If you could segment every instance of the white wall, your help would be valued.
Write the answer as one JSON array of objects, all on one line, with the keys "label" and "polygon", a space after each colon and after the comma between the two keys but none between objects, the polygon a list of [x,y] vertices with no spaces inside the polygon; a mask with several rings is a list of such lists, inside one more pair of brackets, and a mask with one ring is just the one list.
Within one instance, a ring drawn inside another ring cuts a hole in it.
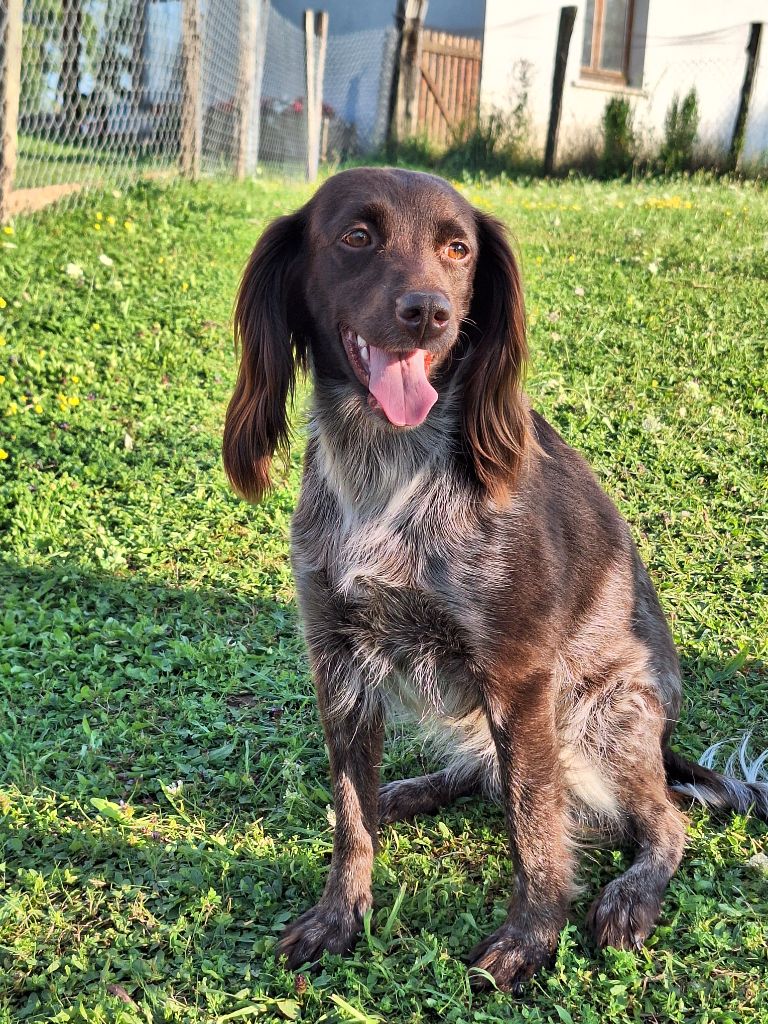
[{"label": "white wall", "polygon": [[[655,146],[662,139],[665,114],[675,93],[682,97],[694,85],[697,91],[701,117],[699,134],[702,145],[726,148],[730,142],[743,76],[750,21],[766,21],[745,142],[745,160],[768,159],[768,4],[765,0],[635,0],[635,30],[630,65],[630,87],[618,87],[581,79],[580,68],[584,28],[584,1],[580,0],[567,65],[558,154],[563,157],[599,137],[602,114],[609,97],[618,94],[629,97],[640,134]],[[561,2],[554,0],[487,0],[481,99],[481,106],[514,107],[513,70],[515,63],[524,59],[532,64],[529,103],[537,145],[543,146],[548,121],[552,75]]]}]

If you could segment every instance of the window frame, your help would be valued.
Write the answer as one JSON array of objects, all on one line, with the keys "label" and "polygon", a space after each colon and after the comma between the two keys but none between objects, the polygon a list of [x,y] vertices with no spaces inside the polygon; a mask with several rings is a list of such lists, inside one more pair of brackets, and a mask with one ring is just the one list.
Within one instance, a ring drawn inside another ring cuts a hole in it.
[{"label": "window frame", "polygon": [[580,65],[580,76],[585,79],[625,85],[629,85],[629,69],[635,8],[635,0],[628,0],[627,16],[625,26],[625,34],[623,60],[623,65],[620,71],[602,68],[599,64],[601,52],[606,9],[606,0],[594,0],[594,6],[591,47],[591,65]]}]

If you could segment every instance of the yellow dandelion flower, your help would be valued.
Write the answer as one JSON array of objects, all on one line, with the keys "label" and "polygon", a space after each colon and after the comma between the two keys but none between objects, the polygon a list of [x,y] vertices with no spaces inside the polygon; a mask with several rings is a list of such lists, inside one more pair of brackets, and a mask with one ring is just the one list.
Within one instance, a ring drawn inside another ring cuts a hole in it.
[{"label": "yellow dandelion flower", "polygon": [[99,223],[94,223],[93,228],[95,229],[93,230],[100,231],[101,229],[101,224]]},{"label": "yellow dandelion flower", "polygon": [[165,260],[165,257],[161,256],[158,261],[158,262],[160,265],[164,264]]},{"label": "yellow dandelion flower", "polygon": [[1,447],[0,450],[0,461],[3,461],[9,458],[9,453],[3,449]]},{"label": "yellow dandelion flower", "polygon": [[34,405],[34,409],[35,413],[40,414],[43,412],[43,407],[39,402]]},{"label": "yellow dandelion flower", "polygon": [[7,304],[7,303],[5,299],[1,297],[0,298],[0,309],[6,308]]},{"label": "yellow dandelion flower", "polygon": [[6,379],[5,375],[0,374],[0,386],[4,384],[6,380]]},{"label": "yellow dandelion flower", "polygon": [[130,220],[126,220],[124,223],[124,229],[129,233],[135,231],[135,226],[134,222]]},{"label": "yellow dandelion flower", "polygon": [[3,227],[3,233],[10,236],[14,234],[14,229],[11,225],[7,225]]},{"label": "yellow dandelion flower", "polygon": [[80,377],[77,375],[72,375],[70,379],[73,384],[77,384],[80,383]]},{"label": "yellow dandelion flower", "polygon": [[69,406],[74,407],[78,406],[80,403],[80,398],[76,396],[72,396],[68,398],[68,402]]},{"label": "yellow dandelion flower", "polygon": [[5,337],[4,337],[0,335],[0,347],[4,347],[7,343]]},{"label": "yellow dandelion flower", "polygon": [[568,262],[571,263],[575,262],[575,255],[571,254],[568,258]]},{"label": "yellow dandelion flower", "polygon": [[38,355],[40,359],[44,359],[47,355],[46,350],[42,349],[38,349]]},{"label": "yellow dandelion flower", "polygon": [[92,326],[92,330],[95,331],[100,331],[101,327],[99,323],[94,323]]},{"label": "yellow dandelion flower", "polygon": [[108,223],[111,227],[112,226],[116,223],[116,219],[114,216],[110,215],[106,218],[107,225]]},{"label": "yellow dandelion flower", "polygon": [[103,214],[99,211],[95,212],[95,217],[96,221],[102,221],[103,219]]},{"label": "yellow dandelion flower", "polygon": [[19,409],[18,404],[14,401],[12,401],[7,408],[6,415],[10,416],[18,413]]},{"label": "yellow dandelion flower", "polygon": [[186,292],[188,290],[189,286],[188,282],[183,282],[181,286],[182,291]]}]

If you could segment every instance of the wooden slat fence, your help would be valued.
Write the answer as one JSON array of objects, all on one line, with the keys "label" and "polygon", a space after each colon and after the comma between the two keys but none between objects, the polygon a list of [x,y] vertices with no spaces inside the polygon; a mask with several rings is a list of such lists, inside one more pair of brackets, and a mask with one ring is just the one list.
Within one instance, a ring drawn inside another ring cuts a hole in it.
[{"label": "wooden slat fence", "polygon": [[422,41],[421,77],[418,102],[418,131],[435,145],[446,146],[470,131],[476,122],[479,104],[480,77],[482,64],[482,40],[427,29],[423,29]]}]

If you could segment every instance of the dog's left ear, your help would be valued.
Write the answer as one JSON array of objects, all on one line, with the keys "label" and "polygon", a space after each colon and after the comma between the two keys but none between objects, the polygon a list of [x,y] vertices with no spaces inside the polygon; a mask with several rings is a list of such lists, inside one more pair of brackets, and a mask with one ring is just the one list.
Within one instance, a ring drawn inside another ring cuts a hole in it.
[{"label": "dog's left ear", "polygon": [[528,413],[523,399],[522,384],[528,354],[524,302],[520,273],[503,224],[494,218],[475,210],[479,249],[470,314],[470,332],[473,336],[473,344],[468,357],[464,380],[464,434],[478,481],[497,502],[504,504],[508,502],[522,463],[526,447],[531,441]]},{"label": "dog's left ear", "polygon": [[301,273],[301,257],[306,211],[302,210],[275,220],[262,235],[243,274],[235,309],[235,341],[240,350],[240,364],[236,386],[227,411],[223,439],[223,459],[226,472],[236,491],[249,500],[258,501],[271,486],[270,467],[275,450],[286,453],[289,441],[288,402],[293,393],[297,371],[306,368],[307,352],[302,326],[303,295],[298,283]]}]

